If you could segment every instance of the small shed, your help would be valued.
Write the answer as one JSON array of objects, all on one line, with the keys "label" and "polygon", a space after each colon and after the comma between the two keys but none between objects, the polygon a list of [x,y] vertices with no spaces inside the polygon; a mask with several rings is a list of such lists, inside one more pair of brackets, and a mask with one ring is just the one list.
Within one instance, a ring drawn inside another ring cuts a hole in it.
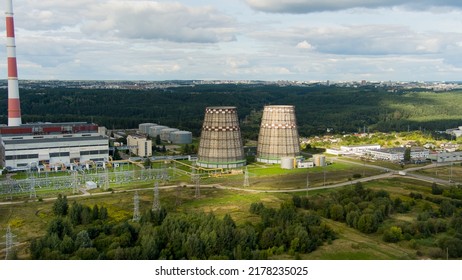
[{"label": "small shed", "polygon": [[96,182],[92,181],[87,181],[85,185],[87,190],[89,190],[96,189],[97,187],[97,186]]}]

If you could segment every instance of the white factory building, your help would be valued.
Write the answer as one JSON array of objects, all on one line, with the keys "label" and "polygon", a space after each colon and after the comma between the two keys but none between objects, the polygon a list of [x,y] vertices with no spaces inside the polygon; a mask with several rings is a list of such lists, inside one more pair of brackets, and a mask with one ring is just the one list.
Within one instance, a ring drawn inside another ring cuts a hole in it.
[{"label": "white factory building", "polygon": [[53,124],[47,123],[41,123],[37,124],[30,124],[13,127],[0,127],[0,164],[5,167],[13,170],[18,169],[24,169],[34,165],[62,165],[69,166],[72,164],[84,164],[90,161],[97,162],[107,162],[109,155],[109,145],[108,138],[98,134],[98,125],[83,123],[57,123]]},{"label": "white factory building", "polygon": [[[400,148],[393,148],[376,150],[372,150],[368,152],[371,157],[378,160],[383,160],[395,162],[403,161],[404,159],[404,155],[406,148],[402,147],[398,147]],[[421,148],[411,148],[410,156],[411,160],[424,160],[428,158],[429,154],[429,150]]]},{"label": "white factory building", "polygon": [[439,163],[449,162],[462,161],[462,152],[441,152],[437,153],[433,153],[429,155],[429,158],[433,161],[435,161]]}]

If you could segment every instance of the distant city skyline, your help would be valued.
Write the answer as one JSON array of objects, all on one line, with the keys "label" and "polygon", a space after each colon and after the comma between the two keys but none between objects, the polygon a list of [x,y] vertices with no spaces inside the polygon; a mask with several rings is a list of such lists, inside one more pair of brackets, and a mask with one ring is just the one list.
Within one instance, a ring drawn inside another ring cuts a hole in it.
[{"label": "distant city skyline", "polygon": [[[332,1],[328,0],[231,0],[222,1],[202,0],[155,1],[121,0],[45,0],[39,1],[29,0],[17,1],[13,0],[19,79],[50,80],[253,80],[344,81],[348,80],[385,81],[462,81],[462,2],[447,0],[385,0],[381,1],[359,0]],[[4,47],[0,49],[0,79],[6,79],[6,33],[3,19],[0,42]],[[5,10],[5,0],[0,9]]]}]

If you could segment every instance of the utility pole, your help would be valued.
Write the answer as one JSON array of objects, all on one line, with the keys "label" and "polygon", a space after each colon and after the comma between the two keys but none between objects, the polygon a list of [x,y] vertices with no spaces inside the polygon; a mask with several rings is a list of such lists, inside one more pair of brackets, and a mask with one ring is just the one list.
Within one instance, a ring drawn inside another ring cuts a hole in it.
[{"label": "utility pole", "polygon": [[248,170],[247,165],[244,172],[244,180],[243,187],[248,187],[250,186],[249,179]]}]

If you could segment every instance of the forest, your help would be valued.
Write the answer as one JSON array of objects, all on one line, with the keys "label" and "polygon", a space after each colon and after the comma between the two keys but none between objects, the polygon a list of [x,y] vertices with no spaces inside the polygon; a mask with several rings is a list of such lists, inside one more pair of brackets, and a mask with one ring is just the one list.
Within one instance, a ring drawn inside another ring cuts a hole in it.
[{"label": "forest", "polygon": [[282,204],[279,209],[267,208],[261,203],[253,203],[249,211],[261,220],[256,223],[246,222],[238,226],[228,214],[220,218],[211,213],[169,213],[163,207],[159,210],[147,210],[141,217],[139,222],[128,220],[117,222],[111,219],[106,208],[95,205],[91,207],[74,202],[69,206],[66,196],[60,195],[53,205],[54,218],[48,225],[47,232],[43,237],[32,240],[30,250],[32,259],[122,259],[126,260],[147,259],[267,259],[274,255],[288,254],[296,258],[301,254],[312,252],[319,246],[336,238],[334,232],[321,221],[321,217],[314,213],[298,210],[291,201]]},{"label": "forest", "polygon": [[[29,245],[26,258],[37,259],[275,259],[376,259],[421,259],[457,259],[462,258],[462,190],[456,186],[445,186],[434,184],[411,184],[399,178],[381,182],[359,183],[340,189],[311,193],[302,192],[285,196],[276,203],[269,203],[263,199],[251,200],[242,210],[242,215],[234,216],[225,211],[218,214],[201,208],[184,212],[170,206],[156,210],[149,209],[141,212],[139,220],[133,221],[130,210],[123,213],[107,204],[76,200],[68,201],[66,196],[60,194],[44,213],[49,217],[46,227],[28,241]],[[388,250],[392,250],[390,255],[380,255]]]},{"label": "forest", "polygon": [[[364,187],[360,182],[353,187],[347,188],[324,195],[315,196],[310,198],[297,196],[293,197],[294,205],[299,208],[308,209],[313,211],[322,217],[343,223],[365,234],[380,234],[383,241],[388,243],[407,242],[408,246],[414,249],[426,247],[426,254],[433,259],[458,258],[462,257],[462,190],[458,187],[443,187],[433,183],[430,193],[410,192],[404,197],[392,197],[389,192],[382,190],[375,191]],[[394,219],[398,215],[406,215],[411,214],[416,219],[408,220]],[[423,252],[417,249],[417,256]]]},{"label": "forest", "polygon": [[[462,113],[457,105],[462,102],[462,91],[438,92],[430,92],[419,90],[392,90],[370,86],[354,88],[316,85],[311,87],[267,85],[197,85],[195,86],[142,90],[61,88],[21,88],[21,106],[23,122],[56,122],[79,121],[94,122],[108,128],[137,128],[139,123],[152,122],[191,131],[194,136],[199,136],[206,106],[237,106],[244,139],[256,140],[263,107],[267,105],[295,105],[300,136],[323,135],[329,127],[337,133],[362,131],[365,127],[371,131],[379,131],[436,130],[442,130],[459,126]],[[5,94],[0,94],[0,110],[5,113],[0,116],[2,122],[6,124],[7,100],[6,88],[1,90]]]}]

